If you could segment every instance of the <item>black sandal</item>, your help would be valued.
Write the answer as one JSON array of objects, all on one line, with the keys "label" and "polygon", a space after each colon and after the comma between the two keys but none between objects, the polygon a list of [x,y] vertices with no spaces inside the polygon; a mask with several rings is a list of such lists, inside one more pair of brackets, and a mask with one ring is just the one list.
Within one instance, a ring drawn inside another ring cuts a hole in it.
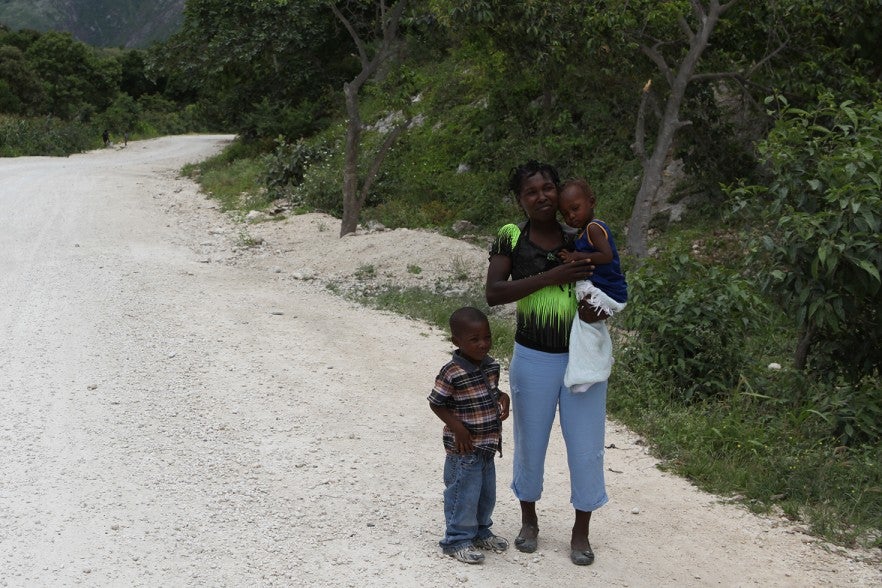
[{"label": "black sandal", "polygon": [[581,566],[585,566],[593,564],[595,557],[592,549],[589,544],[586,550],[581,550],[572,549],[571,551],[570,558],[573,564]]},{"label": "black sandal", "polygon": [[[514,543],[517,550],[526,553],[531,553],[535,552],[538,546],[538,526],[522,525],[521,529],[515,539]],[[532,530],[531,537],[525,536],[525,532],[527,532]]]}]

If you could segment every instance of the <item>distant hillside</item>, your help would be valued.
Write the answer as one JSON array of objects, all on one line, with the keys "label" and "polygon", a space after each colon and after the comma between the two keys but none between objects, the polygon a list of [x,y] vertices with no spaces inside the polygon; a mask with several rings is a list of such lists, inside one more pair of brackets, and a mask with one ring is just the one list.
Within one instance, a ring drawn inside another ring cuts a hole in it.
[{"label": "distant hillside", "polygon": [[157,40],[164,40],[179,29],[182,22],[185,0],[0,0],[0,22],[12,29],[30,28],[40,31],[56,30],[72,33],[75,38],[93,46],[105,46],[144,47]]}]

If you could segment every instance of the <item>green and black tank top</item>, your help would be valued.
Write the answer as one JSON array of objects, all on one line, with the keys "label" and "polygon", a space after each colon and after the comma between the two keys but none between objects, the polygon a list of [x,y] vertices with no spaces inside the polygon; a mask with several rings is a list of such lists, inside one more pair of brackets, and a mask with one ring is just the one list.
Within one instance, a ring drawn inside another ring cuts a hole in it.
[{"label": "green and black tank top", "polygon": [[[515,338],[516,342],[529,348],[550,353],[563,353],[568,351],[570,328],[577,311],[577,303],[573,285],[554,285],[545,287],[517,301],[517,328]],[[508,224],[500,229],[490,249],[489,256],[504,255],[511,259],[511,280],[517,280],[532,276],[548,270],[561,263],[556,254],[563,249],[571,249],[576,231],[561,223],[561,228],[564,238],[564,246],[551,251],[544,250],[529,240],[529,222],[520,225]]]}]

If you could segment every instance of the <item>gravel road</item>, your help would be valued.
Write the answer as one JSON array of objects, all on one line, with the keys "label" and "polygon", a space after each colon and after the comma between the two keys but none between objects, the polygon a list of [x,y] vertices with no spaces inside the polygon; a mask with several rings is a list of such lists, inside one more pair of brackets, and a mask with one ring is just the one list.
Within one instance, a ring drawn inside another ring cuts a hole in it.
[{"label": "gravel road", "polygon": [[[433,379],[452,349],[443,332],[413,321],[356,306],[330,293],[324,282],[343,279],[369,255],[380,275],[394,275],[379,260],[405,258],[431,281],[434,262],[452,252],[483,273],[486,255],[481,248],[420,231],[394,231],[337,239],[336,221],[317,214],[243,228],[177,173],[183,164],[215,153],[229,136],[180,136],[140,142],[65,158],[0,159],[0,586],[588,586],[882,586],[879,554],[844,550],[821,543],[778,516],[759,517],[660,471],[639,438],[615,422],[608,423],[607,478],[611,500],[591,521],[596,565],[578,569],[568,561],[570,513],[563,448],[556,432],[550,447],[545,497],[540,503],[540,550],[534,554],[491,554],[483,566],[466,566],[440,554],[436,546],[443,529],[440,425],[424,401]],[[518,509],[510,491],[510,453],[498,461],[499,487],[495,531],[512,540],[518,528]],[[264,241],[261,247],[243,248],[245,230]]]}]

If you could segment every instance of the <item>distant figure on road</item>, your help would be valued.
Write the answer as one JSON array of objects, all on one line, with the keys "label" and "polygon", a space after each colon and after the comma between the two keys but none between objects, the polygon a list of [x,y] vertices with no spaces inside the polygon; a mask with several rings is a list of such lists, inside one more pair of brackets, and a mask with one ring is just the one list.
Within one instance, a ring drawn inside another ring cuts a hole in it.
[{"label": "distant figure on road", "polygon": [[109,132],[106,128],[102,133],[102,137],[103,141],[105,147],[107,147],[109,143]]},{"label": "distant figure on road", "polygon": [[127,146],[128,141],[129,137],[129,131],[125,131],[124,136],[124,146]]}]

